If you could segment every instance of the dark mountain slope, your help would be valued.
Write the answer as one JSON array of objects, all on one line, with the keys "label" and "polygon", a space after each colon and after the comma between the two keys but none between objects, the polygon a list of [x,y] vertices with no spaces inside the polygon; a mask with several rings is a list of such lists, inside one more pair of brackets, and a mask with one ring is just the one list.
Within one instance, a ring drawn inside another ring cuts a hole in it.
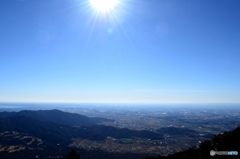
[{"label": "dark mountain slope", "polygon": [[198,133],[195,131],[187,128],[183,128],[169,127],[163,127],[165,128],[161,128],[157,130],[157,132],[165,134],[174,135],[186,135]]},{"label": "dark mountain slope", "polygon": [[89,127],[85,127],[84,130],[87,131],[89,132],[87,133],[95,132],[97,134],[106,136],[110,136],[116,138],[131,138],[133,137],[146,138],[154,140],[158,140],[163,139],[163,136],[164,135],[153,132],[144,130],[143,131],[139,131],[131,130],[126,128],[120,129],[122,128],[116,128],[111,126],[96,125]]},{"label": "dark mountain slope", "polygon": [[[165,128],[161,128],[157,130],[158,133],[172,135],[183,136],[187,136],[194,137],[199,136],[199,132],[186,128],[182,128],[170,127],[163,127]],[[214,136],[213,134],[207,133],[203,133],[205,137],[209,137],[210,138]]]},{"label": "dark mountain slope", "polygon": [[232,131],[226,132],[225,132],[222,134],[216,135],[210,140],[205,141],[201,143],[197,149],[193,149],[193,148],[182,152],[176,153],[172,155],[167,156],[151,157],[147,157],[141,159],[239,159],[239,155],[233,156],[227,155],[229,156],[221,156],[219,155],[211,156],[210,153],[211,150],[218,151],[238,151],[238,154],[240,151],[240,127],[239,127]]},{"label": "dark mountain slope", "polygon": [[76,130],[72,129],[72,127],[66,126],[61,126],[50,122],[46,122],[38,120],[23,116],[12,116],[14,117],[2,118],[0,120],[0,132],[10,131],[14,131],[23,133],[27,133],[40,138],[44,140],[45,142],[54,143],[59,143],[69,141],[73,135]]},{"label": "dark mountain slope", "polygon": [[107,138],[107,136],[111,136],[117,138],[124,138],[139,137],[153,139],[162,139],[162,135],[157,133],[146,131],[135,131],[127,129],[121,129],[109,126],[96,125],[90,126],[72,127],[74,126],[61,125],[50,122],[44,121],[39,120],[24,116],[14,116],[10,117],[0,118],[0,132],[9,131],[15,131],[30,134],[50,142],[58,143],[62,141],[64,142],[68,142],[73,138],[79,137],[80,138],[85,138],[91,140],[103,140]]},{"label": "dark mountain slope", "polygon": [[41,110],[37,111],[23,110],[24,111],[16,112],[0,112],[0,117],[7,117],[20,116],[24,116],[39,120],[43,121],[47,121],[52,122],[58,124],[71,125],[84,126],[97,124],[106,121],[113,121],[113,120],[102,118],[90,118],[80,114],[64,112],[59,110]]},{"label": "dark mountain slope", "polygon": [[[24,116],[14,116],[10,117],[0,118],[0,134],[8,134],[6,135],[0,135],[0,147],[8,147],[2,152],[0,152],[0,158],[10,159],[15,158],[23,159],[26,158],[37,158],[35,157],[46,159],[53,155],[56,157],[58,156],[62,156],[71,150],[68,145],[72,143],[72,138],[81,138],[91,140],[103,140],[110,136],[117,138],[121,138],[142,137],[153,139],[157,138],[161,138],[162,136],[156,133],[145,131],[135,131],[127,129],[120,129],[109,126],[96,125],[76,127],[72,126],[55,124],[55,123],[44,121],[39,120]],[[85,154],[85,156],[97,156],[93,158],[122,158],[130,159],[135,158],[135,159],[139,158],[140,154],[131,154],[111,153],[99,150],[95,150],[90,152],[81,148],[80,154]],[[23,139],[24,136],[30,136],[33,138],[38,138],[44,142],[39,146],[37,142],[28,145],[31,139]],[[13,146],[18,146],[26,148],[23,150],[12,153],[9,153],[7,149]],[[15,132],[22,135],[14,135],[14,131]]]}]

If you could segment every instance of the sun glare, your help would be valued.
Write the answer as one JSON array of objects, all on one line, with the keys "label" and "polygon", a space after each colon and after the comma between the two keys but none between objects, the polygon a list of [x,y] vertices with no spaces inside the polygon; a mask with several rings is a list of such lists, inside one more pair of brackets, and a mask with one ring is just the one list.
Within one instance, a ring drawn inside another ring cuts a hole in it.
[{"label": "sun glare", "polygon": [[93,7],[97,10],[99,11],[106,12],[112,10],[117,6],[118,2],[118,0],[90,0],[90,2],[92,6]]}]

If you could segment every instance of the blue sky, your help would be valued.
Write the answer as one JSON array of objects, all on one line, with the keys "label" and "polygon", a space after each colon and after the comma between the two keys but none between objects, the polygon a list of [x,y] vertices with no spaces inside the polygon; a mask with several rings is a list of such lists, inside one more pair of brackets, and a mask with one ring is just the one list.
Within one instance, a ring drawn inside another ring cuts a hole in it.
[{"label": "blue sky", "polygon": [[240,103],[240,2],[236,0],[181,0],[122,0],[109,12],[100,12],[91,6],[88,0],[0,0],[0,102],[92,102],[141,103]]}]

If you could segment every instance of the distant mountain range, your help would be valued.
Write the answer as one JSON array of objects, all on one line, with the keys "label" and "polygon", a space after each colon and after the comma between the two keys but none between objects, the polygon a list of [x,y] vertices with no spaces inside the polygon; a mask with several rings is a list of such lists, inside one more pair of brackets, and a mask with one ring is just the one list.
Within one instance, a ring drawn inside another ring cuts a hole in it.
[{"label": "distant mountain range", "polygon": [[90,118],[86,116],[74,113],[63,112],[63,111],[58,110],[54,109],[56,110],[43,110],[35,111],[25,110],[18,112],[0,112],[0,118],[9,117],[16,117],[23,116],[38,120],[51,122],[54,123],[63,125],[80,126],[87,126],[97,124],[103,122],[110,121],[110,122],[114,120],[112,120],[104,118],[98,118],[96,117]]},{"label": "distant mountain range", "polygon": [[[74,137],[78,137],[85,138],[91,140],[104,140],[108,136],[119,138],[142,137],[153,139],[162,139],[162,135],[160,134],[148,131],[135,131],[133,130],[116,128],[111,126],[97,125],[92,124],[94,123],[96,124],[102,121],[110,121],[112,120],[101,118],[90,118],[81,115],[64,112],[57,110],[47,110],[43,111],[23,111],[16,113],[8,112],[4,112],[0,113],[0,131],[18,131],[33,134],[44,138],[45,135],[47,135],[47,140],[55,141],[59,142],[64,139],[69,140]],[[88,125],[89,126],[78,126],[81,125]]]},{"label": "distant mountain range", "polygon": [[[109,136],[116,138],[130,138],[135,137],[153,139],[162,139],[163,135],[158,133],[147,131],[135,131],[133,130],[116,128],[111,126],[98,125],[96,124],[105,121],[114,121],[109,119],[101,118],[90,118],[82,115],[71,113],[63,112],[58,110],[28,111],[24,110],[19,112],[0,112],[0,158],[8,159],[13,158],[17,158],[21,159],[26,158],[36,158],[35,154],[41,154],[42,158],[48,158],[45,156],[53,155],[57,156],[57,152],[60,155],[67,154],[66,151],[70,149],[68,145],[72,143],[72,138],[79,138],[86,139],[94,141],[98,141],[105,140]],[[35,139],[40,139],[43,143],[39,145],[35,142],[29,144],[30,138]],[[24,147],[24,149],[20,151],[14,153],[10,153],[12,148],[15,150],[17,146]],[[98,150],[96,156],[101,153],[105,154],[105,152]],[[86,153],[86,150],[82,150],[81,153]],[[118,156],[123,156],[123,154],[119,154]]]}]

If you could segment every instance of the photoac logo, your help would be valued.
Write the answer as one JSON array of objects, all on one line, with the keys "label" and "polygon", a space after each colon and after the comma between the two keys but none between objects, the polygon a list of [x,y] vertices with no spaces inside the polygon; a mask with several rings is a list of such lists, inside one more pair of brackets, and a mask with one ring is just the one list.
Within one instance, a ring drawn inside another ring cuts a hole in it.
[{"label": "photoac logo", "polygon": [[210,153],[211,156],[218,155],[238,155],[238,151],[217,151],[211,150]]}]

